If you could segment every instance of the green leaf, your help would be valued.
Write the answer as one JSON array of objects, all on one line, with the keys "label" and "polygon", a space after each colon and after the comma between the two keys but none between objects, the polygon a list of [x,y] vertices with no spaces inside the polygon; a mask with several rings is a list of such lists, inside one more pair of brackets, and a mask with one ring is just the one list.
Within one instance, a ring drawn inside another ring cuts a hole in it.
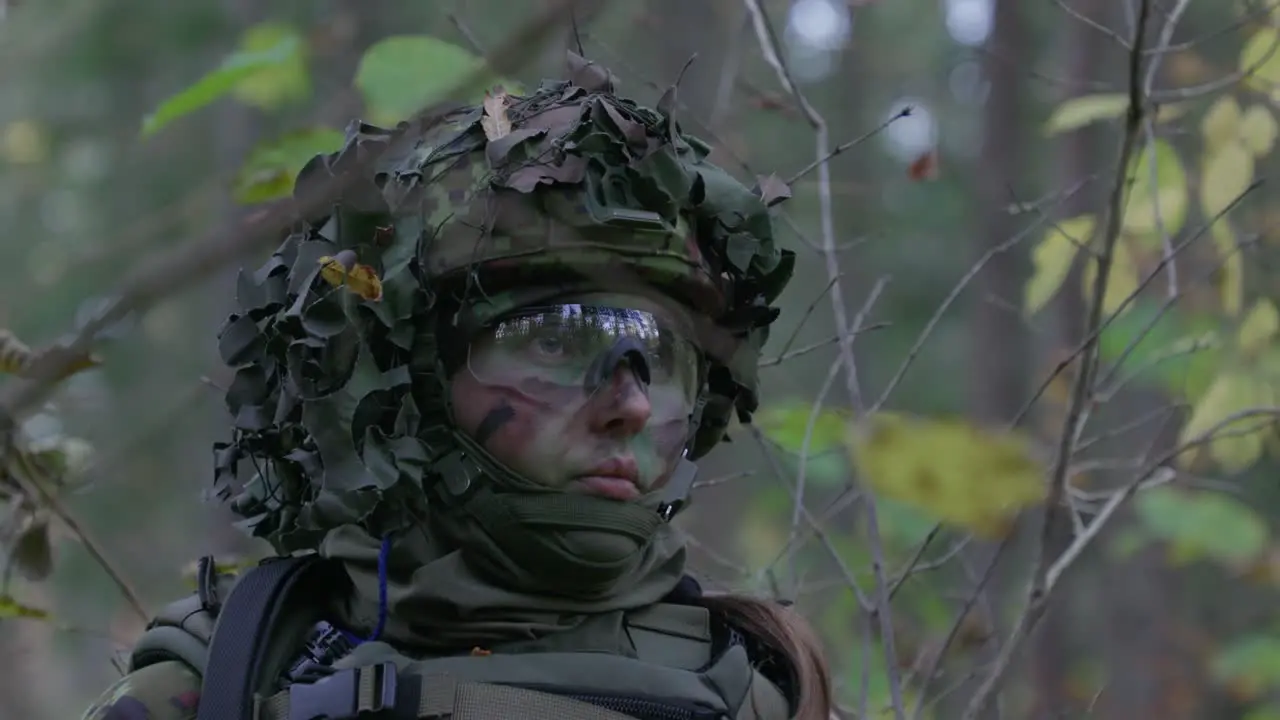
[{"label": "green leaf", "polygon": [[1218,344],[1215,333],[1222,319],[1212,316],[1194,316],[1175,308],[1164,309],[1161,302],[1137,298],[1125,313],[1113,319],[1100,335],[1099,349],[1102,359],[1109,363],[1117,363],[1130,345],[1134,345],[1120,369],[1121,374],[1141,373],[1134,381],[1159,385],[1180,397],[1197,398],[1209,385],[1217,371]]},{"label": "green leaf", "polygon": [[1280,132],[1275,116],[1267,107],[1261,104],[1254,104],[1246,111],[1241,119],[1239,129],[1239,136],[1242,143],[1257,157],[1262,157],[1270,153]]},{"label": "green leaf", "polygon": [[1049,136],[1088,125],[1099,120],[1117,118],[1124,114],[1129,104],[1129,96],[1125,93],[1106,93],[1089,95],[1068,99],[1055,109],[1044,128],[1045,134]]},{"label": "green leaf", "polygon": [[1261,517],[1249,505],[1221,493],[1190,491],[1163,486],[1140,492],[1134,499],[1136,513],[1140,521],[1153,536],[1168,543],[1177,557],[1187,561],[1204,558],[1237,567],[1247,564],[1265,550],[1269,541],[1269,529]]},{"label": "green leaf", "polygon": [[1208,155],[1204,161],[1203,174],[1200,185],[1201,203],[1206,216],[1213,218],[1225,211],[1247,190],[1254,177],[1254,156],[1241,142],[1227,142]]},{"label": "green leaf", "polygon": [[1028,316],[1038,312],[1058,291],[1069,272],[1071,265],[1079,248],[1088,244],[1093,234],[1095,219],[1090,214],[1063,220],[1047,230],[1045,236],[1032,252],[1034,268],[1033,273],[1024,290],[1024,311]]},{"label": "green leaf", "polygon": [[[801,453],[804,449],[804,440],[813,403],[802,401],[791,401],[770,405],[757,413],[754,423],[764,435],[784,450],[791,453]],[[808,452],[812,455],[843,447],[847,427],[848,417],[846,413],[824,408],[817,415],[810,438]]]},{"label": "green leaf", "polygon": [[1274,93],[1280,80],[1280,35],[1274,27],[1262,27],[1249,38],[1242,47],[1239,62],[1239,71],[1246,73],[1245,80],[1246,84],[1265,93]]},{"label": "green leaf", "polygon": [[1211,152],[1225,144],[1236,141],[1239,137],[1242,118],[1242,110],[1237,100],[1231,95],[1223,95],[1216,100],[1206,112],[1201,122],[1201,131],[1206,149]]},{"label": "green leaf", "polygon": [[912,547],[923,541],[936,524],[931,517],[914,507],[890,497],[881,497],[876,499],[876,508],[881,532],[886,541],[902,547]]},{"label": "green leaf", "polygon": [[1211,458],[1229,472],[1239,472],[1251,466],[1263,452],[1265,437],[1274,427],[1265,415],[1253,415],[1227,422],[1228,419],[1254,408],[1264,408],[1271,405],[1274,395],[1272,386],[1262,378],[1239,371],[1227,371],[1219,374],[1207,391],[1195,404],[1191,416],[1180,432],[1179,443],[1183,445],[1207,436],[1206,441],[1179,456],[1179,462],[1185,466],[1193,464],[1207,446]]},{"label": "green leaf", "polygon": [[[1183,163],[1171,145],[1165,140],[1155,140],[1145,146],[1142,152],[1132,162],[1127,177],[1132,183],[1129,193],[1123,225],[1127,232],[1142,235],[1154,233],[1162,227],[1166,233],[1173,235],[1179,232],[1185,220],[1188,202],[1187,180]],[[1157,224],[1157,209],[1162,222]],[[1153,183],[1153,159],[1155,164]]]},{"label": "green leaf", "polygon": [[19,618],[43,620],[51,619],[51,615],[48,611],[21,603],[9,594],[0,594],[0,619],[11,618]]},{"label": "green leaf", "polygon": [[1280,330],[1280,313],[1272,302],[1264,298],[1258,301],[1246,316],[1239,328],[1237,341],[1242,352],[1249,354],[1254,354],[1268,344]]},{"label": "green leaf", "polygon": [[1234,317],[1243,311],[1244,295],[1244,258],[1231,225],[1225,222],[1214,222],[1211,228],[1211,234],[1215,250],[1220,254],[1221,263],[1217,279],[1222,312],[1228,316]]},{"label": "green leaf", "polygon": [[[1113,246],[1112,259],[1102,300],[1103,310],[1106,316],[1115,315],[1137,290],[1140,283],[1139,272],[1126,239],[1121,235]],[[1091,258],[1085,265],[1082,274],[1083,294],[1084,298],[1092,298],[1093,288],[1097,273],[1097,262]],[[1130,302],[1123,309],[1127,311],[1134,304]]]},{"label": "green leaf", "polygon": [[1212,663],[1212,672],[1219,681],[1228,683],[1245,696],[1257,697],[1269,690],[1280,687],[1280,639],[1263,635],[1255,635],[1236,640],[1218,652]]},{"label": "green leaf", "polygon": [[287,24],[268,22],[255,25],[247,30],[242,40],[241,51],[249,53],[268,51],[284,43],[292,48],[287,57],[277,64],[263,68],[237,83],[233,91],[236,97],[247,104],[267,110],[273,110],[288,103],[306,98],[310,90],[310,80],[305,54],[306,45],[303,37],[297,29]]},{"label": "green leaf", "polygon": [[[459,77],[477,69],[484,62],[481,58],[456,45],[425,35],[403,35],[385,38],[369,48],[361,59],[354,82],[365,98],[368,117],[375,124],[392,125],[407,118],[438,99],[454,85]],[[519,94],[517,83],[495,78],[494,83],[501,84],[509,94]],[[476,97],[462,99],[479,103],[483,93],[477,93]]]},{"label": "green leaf", "polygon": [[[1063,132],[1080,128],[1101,120],[1116,119],[1124,115],[1129,105],[1129,96],[1125,93],[1104,93],[1077,97],[1065,101],[1054,110],[1044,128],[1045,136],[1052,136]],[[1186,112],[1187,104],[1175,104],[1162,105],[1156,113],[1156,122],[1164,122],[1177,118]]]},{"label": "green leaf", "polygon": [[239,173],[234,188],[236,200],[241,203],[254,204],[289,196],[292,192],[295,178],[305,164],[317,155],[334,152],[341,148],[344,141],[343,133],[329,128],[312,128],[294,132],[271,141],[261,143],[254,149]]},{"label": "green leaf", "polygon": [[232,91],[244,81],[260,72],[288,64],[298,51],[298,37],[286,36],[270,49],[248,52],[242,51],[232,54],[215,70],[208,73],[190,87],[164,101],[155,111],[144,119],[141,132],[143,137],[149,137],[172,122],[206,106]]}]

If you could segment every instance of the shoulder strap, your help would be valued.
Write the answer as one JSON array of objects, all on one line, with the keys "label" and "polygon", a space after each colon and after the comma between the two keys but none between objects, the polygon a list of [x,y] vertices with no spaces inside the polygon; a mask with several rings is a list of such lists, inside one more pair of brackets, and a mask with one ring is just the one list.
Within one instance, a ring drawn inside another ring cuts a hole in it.
[{"label": "shoulder strap", "polygon": [[221,572],[210,555],[197,560],[197,590],[190,595],[165,606],[153,617],[142,636],[136,641],[129,659],[128,671],[133,672],[159,662],[180,661],[202,676],[204,672],[209,643],[212,636],[221,598],[229,594],[238,578],[237,573]]},{"label": "shoulder strap", "polygon": [[208,652],[197,720],[253,720],[253,693],[267,686],[274,674],[289,658],[281,656],[281,646],[290,645],[282,651],[287,654],[298,649],[287,643],[277,643],[283,619],[288,618],[290,625],[309,626],[313,613],[299,612],[305,605],[294,601],[304,598],[327,596],[336,577],[335,564],[316,555],[271,559],[247,572],[222,604]]}]

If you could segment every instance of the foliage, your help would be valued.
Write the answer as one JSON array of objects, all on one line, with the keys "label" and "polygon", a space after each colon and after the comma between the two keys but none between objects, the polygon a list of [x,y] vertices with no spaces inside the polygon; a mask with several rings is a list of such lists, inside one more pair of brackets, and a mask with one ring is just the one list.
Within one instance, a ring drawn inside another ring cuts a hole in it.
[{"label": "foliage", "polygon": [[[1146,134],[1141,155],[1128,169],[1128,194],[1103,308],[1108,323],[1099,342],[1103,360],[1122,365],[1133,378],[1192,405],[1178,435],[1180,467],[1205,472],[1241,473],[1254,467],[1268,450],[1277,456],[1275,405],[1280,391],[1280,361],[1276,341],[1280,316],[1270,298],[1247,300],[1245,272],[1232,209],[1253,184],[1259,165],[1271,158],[1280,129],[1273,108],[1280,76],[1279,33],[1272,27],[1253,28],[1237,59],[1245,87],[1202,104],[1195,144],[1163,130],[1164,124],[1193,112],[1189,102],[1161,107],[1154,134]],[[1217,492],[1159,486],[1139,493],[1134,502],[1138,524],[1125,530],[1122,542],[1129,551],[1155,541],[1163,543],[1174,563],[1208,561],[1256,577],[1271,577],[1274,552],[1269,525],[1251,504]],[[1097,230],[1104,218],[1091,214],[1060,220],[1045,233],[1033,250],[1034,271],[1025,289],[1023,309],[1029,315],[1041,312],[1061,287],[1073,263],[1083,262],[1086,290],[1096,270]],[[1220,651],[1214,661],[1215,676],[1251,701],[1280,686],[1280,643],[1271,637],[1250,636]],[[1181,294],[1176,303],[1159,303],[1151,298],[1164,289],[1161,276],[1173,254],[1196,252],[1205,226],[1218,281],[1215,296]],[[1055,109],[1044,128],[1048,136],[1121,117],[1129,108],[1123,94],[1097,94],[1072,98]]]},{"label": "foliage", "polygon": [[[370,122],[389,126],[406,119],[414,112],[428,105],[448,88],[453,78],[475,70],[481,62],[480,58],[457,46],[426,35],[386,37],[368,49],[361,60],[355,76],[355,86],[363,93]],[[519,86],[510,80],[497,80],[512,92],[519,92]]]},{"label": "foliage", "polygon": [[[44,495],[54,496],[64,490],[86,467],[94,450],[85,440],[67,435],[55,408],[49,407],[44,412],[36,413],[0,438],[0,567],[3,571],[0,587],[0,617],[17,615],[34,618],[38,615],[26,613],[6,595],[8,583],[14,572],[28,579],[41,581],[52,573],[54,557],[50,535],[54,517]],[[23,376],[40,362],[60,352],[69,352],[65,346],[56,344],[35,352],[7,330],[0,329],[0,373]],[[89,355],[77,355],[60,381],[71,375],[97,366],[97,359]]]},{"label": "foliage", "polygon": [[[230,93],[238,93],[256,103],[274,103],[283,84],[285,96],[297,93],[297,72],[301,42],[296,32],[259,28],[246,34],[246,47],[228,56],[219,67],[208,73],[195,83],[167,99],[151,114],[144,119],[141,133],[144,137],[153,135],[174,121],[201,109]],[[268,47],[259,48],[267,38],[275,39]]]},{"label": "foliage", "polygon": [[[309,96],[310,86],[306,41],[294,27],[270,21],[253,26],[244,35],[240,48],[198,81],[165,101],[143,122],[142,137],[151,136],[168,125],[229,95],[247,104],[271,111]],[[397,35],[380,40],[364,51],[353,82],[364,98],[367,121],[391,127],[435,101],[451,87],[457,77],[476,70],[483,59],[455,45],[427,35]],[[256,146],[236,176],[235,197],[241,203],[256,204],[290,196],[297,173],[315,155],[340,149],[344,133],[334,128],[310,127],[298,129]],[[520,92],[519,83],[497,77],[495,81],[510,92]]]}]

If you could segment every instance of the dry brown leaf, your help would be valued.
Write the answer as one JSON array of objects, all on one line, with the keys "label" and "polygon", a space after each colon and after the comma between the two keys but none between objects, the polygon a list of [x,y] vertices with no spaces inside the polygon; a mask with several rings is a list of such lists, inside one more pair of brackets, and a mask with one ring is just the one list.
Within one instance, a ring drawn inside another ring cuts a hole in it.
[{"label": "dry brown leaf", "polygon": [[909,166],[907,172],[909,178],[913,181],[928,181],[937,179],[939,173],[938,160],[938,155],[936,149],[932,149],[918,156]]},{"label": "dry brown leaf", "polygon": [[487,92],[483,101],[483,111],[482,126],[488,140],[493,141],[508,135],[512,130],[512,126],[506,112],[507,94],[500,88],[491,93]]},{"label": "dry brown leaf", "polygon": [[318,262],[322,265],[321,276],[333,287],[345,287],[365,300],[376,302],[382,298],[382,286],[376,271],[370,266],[353,262],[343,262],[345,251],[337,257],[325,256],[320,258]]}]

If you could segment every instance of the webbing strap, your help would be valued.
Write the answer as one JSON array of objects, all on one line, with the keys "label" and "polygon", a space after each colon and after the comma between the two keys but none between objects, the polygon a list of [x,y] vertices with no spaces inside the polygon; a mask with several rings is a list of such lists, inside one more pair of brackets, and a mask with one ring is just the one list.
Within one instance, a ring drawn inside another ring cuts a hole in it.
[{"label": "webbing strap", "polygon": [[221,609],[210,645],[207,665],[203,678],[197,720],[251,720],[253,716],[253,701],[256,684],[262,676],[262,661],[266,657],[265,646],[270,642],[269,631],[275,624],[291,591],[312,570],[324,562],[315,556],[275,559],[251,569],[240,579]]},{"label": "webbing strap", "polygon": [[[394,678],[394,665],[385,664],[351,669],[308,685],[297,685],[258,701],[255,720],[356,720],[360,718],[401,718],[405,720],[505,720],[513,718],[524,720],[636,720],[630,716],[589,703],[544,692],[504,685],[460,680],[452,676],[439,674],[402,677],[399,689],[410,690],[417,684],[417,702],[407,705],[387,695],[388,686],[394,696],[396,683],[386,681],[388,668]],[[314,701],[322,695],[328,699],[327,707],[322,707]]]}]

